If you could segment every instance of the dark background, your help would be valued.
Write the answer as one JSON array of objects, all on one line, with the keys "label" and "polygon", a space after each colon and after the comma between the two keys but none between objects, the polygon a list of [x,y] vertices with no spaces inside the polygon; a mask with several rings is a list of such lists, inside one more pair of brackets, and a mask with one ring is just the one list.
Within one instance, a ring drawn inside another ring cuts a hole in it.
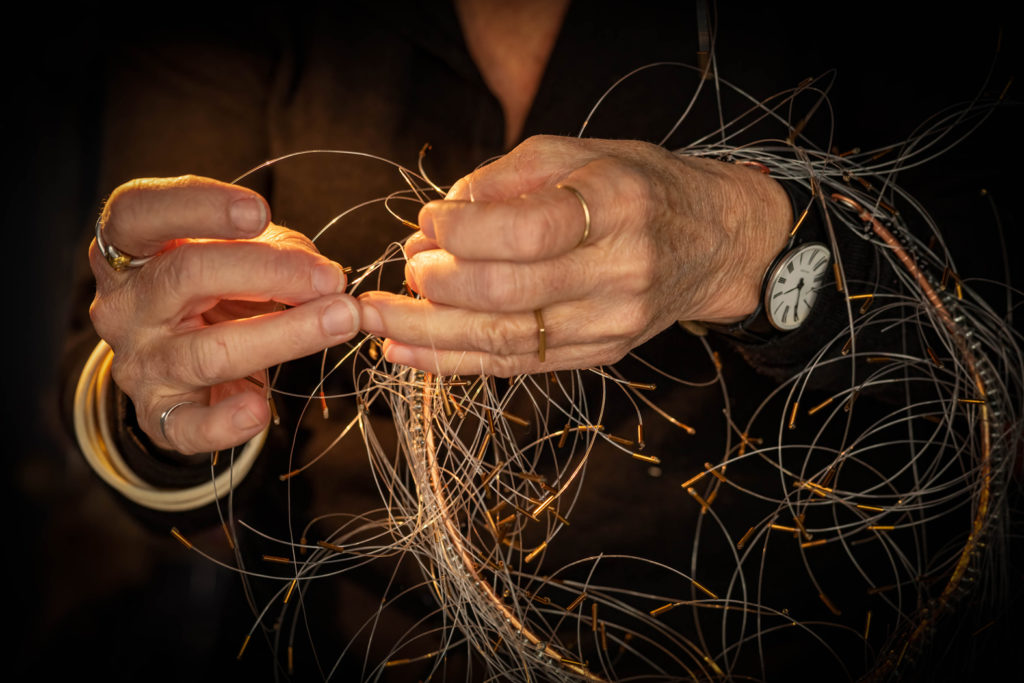
[{"label": "dark background", "polygon": [[[75,273],[86,267],[85,252],[93,219],[108,188],[96,187],[95,166],[105,55],[127,34],[145,28],[149,20],[112,10],[88,11],[77,7],[56,13],[28,7],[26,18],[10,24],[2,49],[8,153],[5,157],[6,305],[5,455],[2,459],[7,527],[5,546],[7,623],[16,633],[7,643],[17,677],[60,672],[98,675],[107,680],[134,680],[146,671],[148,680],[205,680],[216,676],[208,667],[211,650],[237,651],[239,639],[216,631],[228,579],[196,560],[168,536],[153,534],[128,515],[83,463],[60,418],[57,400],[68,378],[60,369],[69,319],[81,315],[90,295],[74,289]],[[841,124],[845,102],[872,100],[877,119],[857,122],[864,139],[839,141],[842,148],[890,142],[908,134],[921,119],[945,106],[971,98],[981,88],[998,45],[1001,51],[988,92],[1000,92],[1017,70],[1019,31],[990,3],[959,4],[957,14],[941,15],[895,3],[808,4],[790,8],[789,33],[766,32],[763,50],[792,50],[808,61],[807,76],[824,70],[818,54],[829,53],[832,41],[843,41],[856,71],[842,71],[833,100]],[[1017,285],[1021,284],[1019,225],[1022,157],[1019,81],[1009,87],[1006,106],[974,137],[931,167],[906,174],[902,184],[931,200],[937,216],[950,216],[987,235],[983,242],[991,245],[994,221],[979,188],[989,189],[1009,234],[1006,254]],[[1019,601],[1007,600],[1006,612],[977,638],[980,650],[968,659],[954,657],[949,669],[950,679],[973,673],[979,679],[1007,666],[1021,670]],[[1003,253],[967,248],[959,252],[965,272],[1002,278]],[[160,9],[161,21],[218,21],[206,7],[178,5]],[[1016,560],[1006,565],[1012,599],[1019,595],[1024,573]],[[273,10],[250,6],[245,11],[273,14]],[[974,187],[971,197],[950,188]]]}]

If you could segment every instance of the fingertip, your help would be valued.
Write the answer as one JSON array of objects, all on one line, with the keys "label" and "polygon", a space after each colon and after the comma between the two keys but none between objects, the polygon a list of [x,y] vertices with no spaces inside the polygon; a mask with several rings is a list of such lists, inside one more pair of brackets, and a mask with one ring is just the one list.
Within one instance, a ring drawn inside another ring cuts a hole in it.
[{"label": "fingertip", "polygon": [[336,298],[325,306],[320,315],[322,329],[327,336],[341,338],[342,341],[350,338],[356,334],[360,327],[361,315],[359,306],[351,296],[343,295]]},{"label": "fingertip", "polygon": [[269,223],[269,208],[264,199],[258,195],[251,195],[234,200],[229,207],[229,217],[233,226],[239,231],[240,235],[248,237],[254,237],[262,233]]},{"label": "fingertip", "polygon": [[326,295],[345,292],[347,284],[347,278],[342,267],[334,262],[320,263],[312,268],[311,279],[314,290],[321,295]]},{"label": "fingertip", "polygon": [[414,354],[411,348],[389,339],[384,341],[382,348],[385,359],[389,362],[400,365],[412,366],[414,361]]},{"label": "fingertip", "polygon": [[434,201],[423,206],[420,210],[418,216],[418,224],[421,232],[427,237],[432,240],[436,239],[433,216],[433,209]]},{"label": "fingertip", "polygon": [[362,329],[368,333],[380,337],[386,336],[386,331],[382,316],[380,312],[373,304],[374,298],[371,293],[365,293],[359,297],[358,301],[360,308],[361,322]]},{"label": "fingertip", "polygon": [[416,232],[407,239],[404,244],[404,252],[407,259],[421,252],[439,248],[439,245],[432,239],[428,237],[421,232]]}]

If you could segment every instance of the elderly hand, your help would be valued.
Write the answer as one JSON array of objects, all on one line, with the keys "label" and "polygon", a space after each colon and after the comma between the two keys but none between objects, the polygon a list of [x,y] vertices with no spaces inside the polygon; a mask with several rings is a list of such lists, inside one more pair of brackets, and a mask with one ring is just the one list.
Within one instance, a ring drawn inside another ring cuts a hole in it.
[{"label": "elderly hand", "polygon": [[[406,282],[422,299],[372,291],[360,297],[364,330],[383,338],[387,360],[440,374],[491,374],[500,376],[610,364],[679,319],[724,323],[742,320],[756,308],[764,271],[787,241],[793,214],[785,191],[771,178],[751,168],[701,158],[681,156],[644,142],[537,137],[528,140],[504,157],[456,182],[446,199],[425,204],[419,215],[420,231],[407,242]],[[538,310],[542,311],[546,340],[545,361],[538,360]],[[591,228],[584,242],[584,203],[560,184],[577,189],[591,215]]]},{"label": "elderly hand", "polygon": [[[270,224],[266,201],[253,191],[206,178],[187,176],[179,178],[135,180],[117,188],[103,210],[103,242],[131,255],[157,255],[141,267],[114,271],[94,242],[89,252],[98,290],[90,312],[97,332],[114,348],[113,379],[135,404],[140,426],[157,445],[189,454],[239,445],[260,432],[271,418],[265,390],[244,379],[251,376],[265,380],[265,368],[300,357],[352,338],[359,326],[358,305],[345,293],[346,279],[340,266],[317,253],[311,242],[301,234]],[[189,400],[173,411],[161,431],[160,414],[172,406]],[[277,303],[294,306],[284,311]]]}]

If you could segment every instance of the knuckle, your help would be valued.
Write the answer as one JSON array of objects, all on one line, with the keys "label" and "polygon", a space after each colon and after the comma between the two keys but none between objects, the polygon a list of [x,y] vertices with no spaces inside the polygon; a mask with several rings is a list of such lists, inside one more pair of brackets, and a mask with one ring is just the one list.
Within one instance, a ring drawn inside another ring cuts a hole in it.
[{"label": "knuckle", "polygon": [[545,155],[545,151],[550,146],[553,136],[541,135],[533,135],[526,139],[516,147],[508,157],[516,170],[522,172],[534,167],[541,158]]},{"label": "knuckle", "polygon": [[91,270],[97,282],[98,287],[107,280],[106,274],[103,270],[104,266],[109,267],[101,253],[95,239],[90,242],[88,254]]},{"label": "knuckle", "polygon": [[653,206],[653,188],[646,175],[638,171],[630,165],[624,164],[616,160],[605,160],[611,167],[611,171],[618,176],[617,192],[628,205],[637,208]]},{"label": "knuckle", "polygon": [[564,228],[555,216],[554,206],[550,204],[545,204],[536,212],[515,212],[511,228],[514,243],[513,247],[515,251],[521,258],[529,260],[539,260],[547,256],[552,246],[557,230]]},{"label": "knuckle", "polygon": [[618,340],[631,340],[640,336],[646,327],[647,321],[647,316],[641,306],[630,306],[618,314],[613,316],[609,316],[611,326],[612,338]]},{"label": "knuckle", "polygon": [[610,344],[600,348],[595,355],[594,365],[611,365],[617,363],[624,358],[630,349],[628,344]]},{"label": "knuckle", "polygon": [[519,144],[516,149],[520,154],[533,153],[539,148],[544,147],[552,136],[540,134],[535,134],[528,137]]},{"label": "knuckle", "polygon": [[184,243],[165,253],[156,263],[150,264],[153,281],[152,288],[154,292],[186,292],[194,289],[194,284],[203,281],[207,266],[202,245],[197,243]]},{"label": "knuckle", "polygon": [[521,308],[522,290],[520,283],[521,274],[518,269],[507,263],[492,263],[478,270],[477,281],[478,291],[482,292],[484,303],[492,309],[500,311],[514,310]]},{"label": "knuckle", "polygon": [[129,395],[135,407],[137,424],[145,433],[158,443],[162,442],[162,436],[159,430],[159,419],[160,411],[157,406],[155,400],[149,400],[143,401]]},{"label": "knuckle", "polygon": [[106,207],[112,211],[116,208],[121,210],[126,201],[130,202],[137,194],[150,188],[152,184],[152,179],[148,178],[134,178],[123,183],[116,188],[111,194]]},{"label": "knuckle", "polygon": [[141,382],[142,376],[139,370],[139,364],[130,353],[115,353],[111,368],[111,377],[115,383],[123,392],[134,400],[141,397]]},{"label": "knuckle", "polygon": [[191,335],[192,341],[188,344],[187,359],[187,367],[192,369],[190,373],[198,386],[212,386],[223,381],[231,365],[232,353],[229,345],[222,335],[213,330],[210,335]]},{"label": "knuckle", "polygon": [[588,165],[587,171],[593,174],[594,178],[602,178],[606,184],[611,180],[615,201],[608,206],[602,205],[602,210],[599,215],[611,210],[616,221],[621,221],[634,216],[646,216],[659,204],[655,200],[655,190],[650,173],[626,161],[616,158],[605,157],[597,160]]},{"label": "knuckle", "polygon": [[106,298],[97,294],[90,305],[89,310],[90,319],[94,328],[101,338],[109,341],[114,334],[113,318]]},{"label": "knuckle", "polygon": [[641,238],[624,248],[619,250],[617,258],[601,272],[595,274],[620,297],[640,298],[646,296],[656,287],[658,277],[655,269],[658,257],[657,248],[651,241]]},{"label": "knuckle", "polygon": [[525,139],[519,147],[532,151],[539,151],[559,146],[570,145],[574,145],[576,141],[571,138],[566,138],[561,136],[546,134],[534,134]]},{"label": "knuckle", "polygon": [[504,356],[514,352],[514,341],[516,333],[511,322],[505,318],[488,316],[475,320],[468,331],[469,338],[476,350],[483,351],[495,355]]},{"label": "knuckle", "polygon": [[175,437],[177,441],[176,443],[172,444],[173,449],[184,455],[194,455],[206,450],[187,443],[180,443],[184,437],[176,435]]},{"label": "knuckle", "polygon": [[266,242],[284,249],[299,249],[306,252],[319,253],[319,251],[313,242],[305,235],[299,232],[286,228],[271,225],[257,240]]},{"label": "knuckle", "polygon": [[286,283],[296,289],[302,290],[311,288],[310,273],[313,267],[324,262],[323,258],[315,256],[305,250],[298,250],[279,247],[264,257],[265,277],[272,282]]},{"label": "knuckle", "polygon": [[171,188],[178,187],[186,188],[191,187],[196,187],[205,185],[209,182],[206,178],[193,174],[186,174],[165,179],[166,186]]},{"label": "knuckle", "polygon": [[104,294],[97,292],[88,310],[89,316],[94,329],[100,337],[119,353],[131,340],[139,338],[140,330],[136,327],[131,325],[127,319],[124,293]]},{"label": "knuckle", "polygon": [[492,356],[489,361],[487,370],[489,374],[503,378],[507,378],[520,373],[522,370],[515,356]]},{"label": "knuckle", "polygon": [[137,221],[144,210],[144,203],[139,200],[146,194],[155,190],[155,179],[149,178],[135,178],[120,185],[112,192],[105,206],[105,216],[104,224],[107,229],[116,228],[124,224],[131,224]]}]

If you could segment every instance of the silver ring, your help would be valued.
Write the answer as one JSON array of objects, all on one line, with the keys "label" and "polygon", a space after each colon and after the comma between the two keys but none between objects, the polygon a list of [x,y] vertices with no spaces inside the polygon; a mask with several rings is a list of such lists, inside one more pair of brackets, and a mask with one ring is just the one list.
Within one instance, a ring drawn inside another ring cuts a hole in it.
[{"label": "silver ring", "polygon": [[161,413],[160,418],[160,431],[165,441],[170,442],[165,430],[166,426],[166,422],[168,418],[174,410],[184,405],[195,404],[197,403],[194,401],[187,400],[176,403]]},{"label": "silver ring", "polygon": [[153,256],[143,257],[135,257],[121,251],[112,245],[107,244],[103,241],[102,234],[102,227],[103,225],[102,216],[97,219],[95,227],[97,247],[108,263],[114,270],[119,272],[127,268],[136,268],[141,266],[153,258]]}]

